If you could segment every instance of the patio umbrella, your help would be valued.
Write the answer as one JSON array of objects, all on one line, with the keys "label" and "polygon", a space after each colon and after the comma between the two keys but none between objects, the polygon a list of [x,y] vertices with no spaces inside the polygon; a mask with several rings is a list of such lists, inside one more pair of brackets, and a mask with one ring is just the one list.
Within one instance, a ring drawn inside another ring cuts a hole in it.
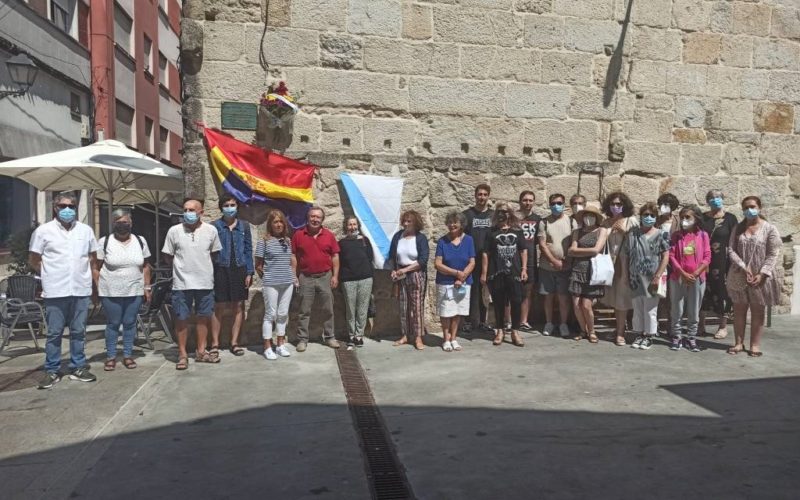
[{"label": "patio umbrella", "polygon": [[183,187],[183,177],[181,171],[131,149],[119,141],[105,140],[83,147],[14,160],[0,163],[0,175],[14,177],[30,184],[39,190],[59,191],[85,189],[92,189],[108,193],[108,209],[109,233],[115,193],[123,189],[137,189],[167,191],[181,191]]}]

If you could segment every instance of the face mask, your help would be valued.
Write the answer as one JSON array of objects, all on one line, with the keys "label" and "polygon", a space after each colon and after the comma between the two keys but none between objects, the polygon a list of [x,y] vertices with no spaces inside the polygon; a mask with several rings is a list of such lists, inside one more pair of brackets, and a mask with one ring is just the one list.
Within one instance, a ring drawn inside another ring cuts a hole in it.
[{"label": "face mask", "polygon": [[131,231],[131,224],[123,222],[116,222],[113,226],[113,230],[115,234],[121,235],[123,236],[129,234]]},{"label": "face mask", "polygon": [[670,214],[671,212],[672,211],[670,206],[668,205],[661,205],[659,208],[659,214],[661,215]]},{"label": "face mask", "polygon": [[619,206],[612,206],[611,205],[610,210],[613,215],[619,215],[623,213],[623,207]]},{"label": "face mask", "polygon": [[595,215],[585,215],[583,218],[583,222],[585,226],[592,226],[596,224],[597,219]]},{"label": "face mask", "polygon": [[62,222],[69,223],[73,222],[76,216],[76,211],[72,208],[66,207],[59,210],[58,213],[58,217]]},{"label": "face mask", "polygon": [[655,224],[656,220],[657,219],[653,216],[649,215],[641,217],[641,222],[642,226],[647,227],[651,227]]},{"label": "face mask", "polygon": [[713,209],[718,209],[722,208],[723,204],[723,199],[719,197],[715,197],[708,200],[708,205]]},{"label": "face mask", "polygon": [[577,204],[572,207],[573,214],[576,214],[581,211],[585,208],[584,205],[581,204]]},{"label": "face mask", "polygon": [[195,212],[184,212],[183,217],[185,223],[190,225],[194,224],[198,221],[199,217],[197,213]]},{"label": "face mask", "polygon": [[230,217],[232,218],[236,216],[238,210],[237,207],[231,207],[227,206],[222,208],[222,211],[225,216]]},{"label": "face mask", "polygon": [[557,216],[562,214],[564,210],[564,205],[562,204],[555,204],[550,206],[550,209],[552,214]]},{"label": "face mask", "polygon": [[498,221],[503,222],[504,222],[507,220],[508,216],[506,212],[505,211],[501,211],[497,213],[497,217]]},{"label": "face mask", "polygon": [[683,229],[689,229],[694,226],[694,220],[686,219],[681,221],[681,225]]},{"label": "face mask", "polygon": [[756,208],[748,208],[743,210],[743,214],[747,219],[751,219],[755,218],[759,216],[759,210]]}]

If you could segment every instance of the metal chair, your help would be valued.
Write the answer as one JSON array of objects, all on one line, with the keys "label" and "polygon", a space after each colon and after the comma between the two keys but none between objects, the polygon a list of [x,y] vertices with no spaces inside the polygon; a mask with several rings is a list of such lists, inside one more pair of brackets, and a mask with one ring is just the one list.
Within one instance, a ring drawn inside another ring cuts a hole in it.
[{"label": "metal chair", "polygon": [[32,324],[38,322],[40,334],[42,332],[46,321],[44,309],[41,304],[35,301],[37,282],[34,275],[16,275],[6,278],[0,285],[0,291],[6,296],[0,300],[0,353],[9,342],[15,328],[25,325],[28,329],[37,351],[39,350],[38,340]]},{"label": "metal chair", "polygon": [[137,317],[138,330],[142,333],[150,349],[155,349],[151,340],[151,334],[153,331],[153,322],[157,319],[161,327],[170,343],[175,343],[163,311],[167,303],[167,298],[171,290],[172,280],[161,280],[152,285],[151,292],[151,299],[149,303],[143,304]]}]

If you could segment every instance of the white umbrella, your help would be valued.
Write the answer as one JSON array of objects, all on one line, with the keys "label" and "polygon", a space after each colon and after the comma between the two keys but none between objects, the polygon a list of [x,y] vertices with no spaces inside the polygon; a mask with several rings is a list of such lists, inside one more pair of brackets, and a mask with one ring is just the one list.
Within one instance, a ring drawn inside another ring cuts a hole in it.
[{"label": "white umbrella", "polygon": [[40,190],[61,191],[83,189],[92,189],[109,193],[108,219],[110,228],[115,193],[123,189],[137,189],[167,191],[180,191],[184,188],[182,172],[136,151],[130,149],[119,141],[105,140],[83,147],[14,160],[0,163],[0,175],[14,177],[30,184]]}]

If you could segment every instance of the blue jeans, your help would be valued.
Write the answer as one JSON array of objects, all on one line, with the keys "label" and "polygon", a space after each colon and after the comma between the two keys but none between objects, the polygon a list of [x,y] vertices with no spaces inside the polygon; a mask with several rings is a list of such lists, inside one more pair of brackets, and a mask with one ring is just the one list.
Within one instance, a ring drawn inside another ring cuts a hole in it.
[{"label": "blue jeans", "polygon": [[120,325],[122,326],[123,348],[123,356],[129,359],[132,355],[133,345],[137,330],[137,317],[143,298],[142,296],[133,296],[129,297],[101,297],[103,307],[107,320],[107,324],[105,332],[107,358],[112,359],[116,357],[117,351],[117,342]]},{"label": "blue jeans", "polygon": [[61,346],[64,327],[69,326],[70,336],[70,357],[69,370],[73,371],[84,366],[86,362],[84,349],[85,345],[85,330],[90,298],[86,297],[68,296],[70,297],[48,298],[44,299],[47,327],[45,371],[49,373],[55,373],[60,370],[61,362]]}]

